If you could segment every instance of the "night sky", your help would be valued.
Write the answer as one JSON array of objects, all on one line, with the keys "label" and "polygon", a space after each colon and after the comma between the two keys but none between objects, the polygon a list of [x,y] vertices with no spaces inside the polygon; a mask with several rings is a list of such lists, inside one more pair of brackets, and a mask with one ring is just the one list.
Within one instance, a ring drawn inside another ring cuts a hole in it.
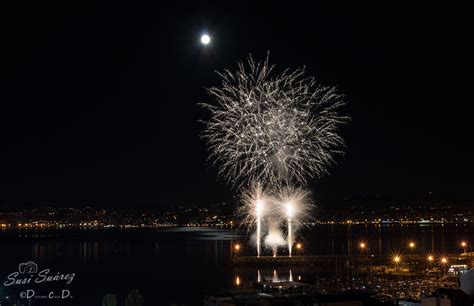
[{"label": "night sky", "polygon": [[[331,171],[331,175],[311,184],[316,199],[341,199],[348,196],[394,195],[435,192],[470,200],[474,196],[472,122],[473,109],[472,88],[473,78],[472,19],[467,8],[402,5],[386,6],[370,4],[346,6],[342,3],[308,5],[290,1],[284,5],[231,1],[177,3],[170,7],[157,1],[127,3],[44,2],[0,4],[1,57],[0,80],[0,202],[13,205],[104,206],[131,207],[135,206],[156,207],[187,203],[204,205],[233,199],[234,193],[220,181],[207,159],[205,144],[199,137],[203,127],[197,120],[206,116],[196,103],[208,100],[204,88],[219,84],[219,79],[214,71],[233,67],[250,53],[259,59],[271,51],[271,62],[283,68],[306,65],[309,73],[326,85],[334,85],[347,96],[348,105],[343,111],[353,119],[343,132],[347,142],[346,154]],[[204,47],[198,40],[205,30],[212,36],[212,43]]]}]

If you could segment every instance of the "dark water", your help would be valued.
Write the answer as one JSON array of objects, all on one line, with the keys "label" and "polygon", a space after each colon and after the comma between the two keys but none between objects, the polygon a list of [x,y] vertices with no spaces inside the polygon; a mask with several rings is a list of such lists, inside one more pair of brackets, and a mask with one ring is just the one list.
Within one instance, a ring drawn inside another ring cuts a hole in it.
[{"label": "dark water", "polygon": [[[111,293],[117,296],[118,305],[123,305],[127,294],[133,289],[139,289],[147,305],[167,305],[171,303],[186,303],[192,305],[200,305],[204,294],[222,288],[229,288],[239,283],[254,281],[258,279],[258,272],[251,268],[233,268],[230,262],[233,244],[241,243],[241,255],[254,253],[254,249],[247,244],[247,238],[239,233],[224,230],[188,228],[157,230],[45,232],[9,231],[0,232],[0,248],[1,252],[0,269],[0,301],[7,296],[27,303],[18,296],[27,289],[34,290],[37,295],[46,295],[50,292],[60,293],[64,288],[71,292],[72,298],[60,299],[32,299],[31,305],[61,305],[88,306],[101,305],[104,294]],[[385,256],[395,251],[406,252],[408,241],[415,240],[417,252],[440,254],[460,252],[459,244],[461,240],[474,241],[474,226],[449,225],[441,226],[327,226],[314,226],[302,233],[303,254],[356,254],[360,252],[357,248],[358,242],[362,240],[368,244],[368,253]],[[38,270],[50,269],[50,275],[76,273],[70,284],[60,281],[46,283],[4,286],[9,274],[18,271],[18,264],[33,260],[38,266]],[[260,279],[297,279],[313,282],[317,276],[302,268],[280,267],[260,271]]]}]

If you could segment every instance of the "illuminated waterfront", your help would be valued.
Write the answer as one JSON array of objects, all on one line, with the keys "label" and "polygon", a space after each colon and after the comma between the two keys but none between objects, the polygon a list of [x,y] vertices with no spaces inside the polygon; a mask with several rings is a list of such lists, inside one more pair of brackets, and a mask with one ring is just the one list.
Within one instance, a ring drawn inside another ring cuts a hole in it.
[{"label": "illuminated waterfront", "polygon": [[[54,270],[75,271],[77,275],[73,289],[83,297],[72,302],[97,303],[105,293],[116,293],[121,298],[133,288],[140,289],[145,298],[180,303],[190,303],[202,300],[203,296],[224,289],[244,287],[260,280],[278,283],[292,279],[296,282],[303,282],[322,292],[331,292],[356,288],[388,293],[401,288],[410,287],[414,296],[431,290],[440,284],[439,280],[448,275],[448,266],[455,263],[455,255],[462,252],[462,241],[470,242],[474,240],[472,226],[441,225],[429,226],[408,226],[322,225],[306,229],[304,234],[305,240],[299,241],[300,245],[291,260],[284,251],[282,257],[272,258],[271,250],[264,250],[261,259],[269,263],[258,265],[241,265],[233,263],[236,257],[250,256],[255,259],[255,249],[248,245],[248,238],[242,233],[232,231],[206,228],[170,228],[158,230],[146,229],[139,230],[61,231],[2,231],[1,248],[10,250],[12,256],[4,256],[1,266],[2,278],[11,270],[16,270],[18,263],[15,254],[23,254],[40,265]],[[397,268],[390,262],[393,251],[400,252],[402,261]],[[409,240],[416,240],[416,252],[409,254]],[[444,266],[440,262],[442,254],[448,257],[448,264]],[[181,291],[184,282],[188,293],[183,297]],[[417,268],[416,274],[403,269],[408,267]],[[162,288],[158,296],[152,293],[156,287]],[[88,292],[92,282],[97,292]],[[363,239],[367,246],[360,250],[360,243]],[[428,259],[428,252],[433,254],[433,264]],[[302,265],[297,261],[306,255]],[[376,271],[378,266],[384,266],[383,271]],[[442,284],[448,284],[451,280],[445,279]],[[319,257],[320,262],[310,262]]]}]

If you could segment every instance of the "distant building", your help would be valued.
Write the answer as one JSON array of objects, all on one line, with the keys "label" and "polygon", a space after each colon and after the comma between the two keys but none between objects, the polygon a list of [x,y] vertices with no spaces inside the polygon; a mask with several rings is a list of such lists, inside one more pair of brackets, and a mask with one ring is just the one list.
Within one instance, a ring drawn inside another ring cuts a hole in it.
[{"label": "distant building", "polygon": [[448,271],[451,275],[455,275],[458,276],[462,275],[468,271],[468,266],[464,264],[462,265],[451,265]]}]

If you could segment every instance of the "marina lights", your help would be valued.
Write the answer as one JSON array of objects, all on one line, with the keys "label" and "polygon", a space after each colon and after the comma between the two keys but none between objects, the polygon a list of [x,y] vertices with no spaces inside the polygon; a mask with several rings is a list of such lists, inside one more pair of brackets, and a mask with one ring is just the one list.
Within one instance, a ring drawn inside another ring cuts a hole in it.
[{"label": "marina lights", "polygon": [[367,249],[367,243],[363,241],[361,241],[358,246],[359,248],[359,250],[363,251]]},{"label": "marina lights", "polygon": [[393,254],[391,258],[391,262],[395,265],[397,266],[401,263],[403,259],[401,255],[399,254]]},{"label": "marina lights", "polygon": [[442,265],[446,265],[448,263],[448,259],[447,258],[443,256],[440,260]]}]

